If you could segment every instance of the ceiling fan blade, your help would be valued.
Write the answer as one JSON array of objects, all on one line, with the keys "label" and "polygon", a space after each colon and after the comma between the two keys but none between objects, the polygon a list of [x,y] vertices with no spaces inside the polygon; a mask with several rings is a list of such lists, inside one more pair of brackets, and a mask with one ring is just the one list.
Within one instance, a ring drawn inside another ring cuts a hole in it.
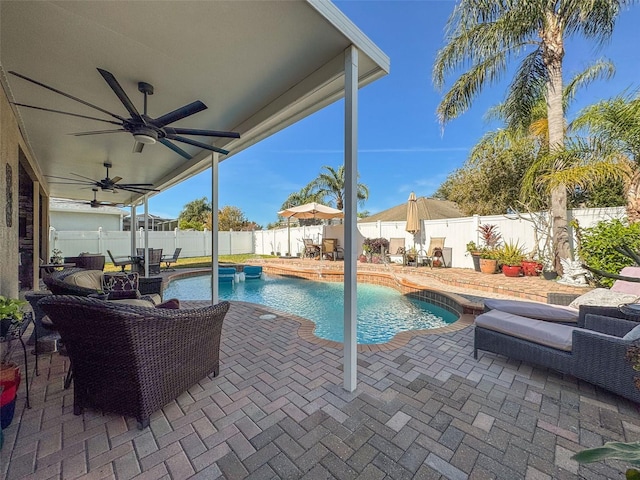
[{"label": "ceiling fan blade", "polygon": [[92,108],[102,112],[106,114],[119,120],[124,121],[125,119],[118,115],[112,113],[102,108],[85,101],[79,98],[66,93],[40,82],[18,73],[14,71],[9,71],[9,73],[42,87],[59,94]]},{"label": "ceiling fan blade", "polygon": [[164,129],[167,133],[174,134],[190,135],[207,136],[217,137],[236,138],[240,138],[240,134],[236,132],[232,132],[209,130],[195,129],[179,128],[175,128],[167,127]]},{"label": "ceiling fan blade", "polygon": [[163,127],[174,122],[192,115],[201,111],[207,109],[207,107],[203,102],[199,101],[195,101],[166,114],[153,120],[153,124],[157,127]]},{"label": "ceiling fan blade", "polygon": [[99,183],[96,180],[89,177],[84,176],[76,173],[71,172],[70,174],[84,179],[89,180],[94,183]]},{"label": "ceiling fan blade", "polygon": [[157,140],[161,143],[167,147],[171,149],[176,153],[177,153],[183,157],[188,160],[192,159],[191,155],[190,155],[185,151],[171,142],[164,138]]},{"label": "ceiling fan blade", "polygon": [[115,184],[116,183],[122,180],[122,177],[116,176],[111,179],[111,182]]},{"label": "ceiling fan blade", "polygon": [[229,151],[210,145],[194,140],[185,137],[177,136],[178,135],[169,137],[173,140],[178,141],[206,149],[220,153],[224,155],[228,155]]},{"label": "ceiling fan blade", "polygon": [[89,185],[93,186],[94,185],[93,183],[77,181],[52,181],[47,183],[52,184],[56,184],[75,185],[79,186],[82,185]]},{"label": "ceiling fan blade", "polygon": [[44,111],[72,116],[87,119],[98,121],[111,124],[117,125],[121,125],[121,122],[117,122],[84,115],[67,112],[53,109],[46,108],[25,104],[13,102],[12,103],[17,106],[39,110]]},{"label": "ceiling fan blade", "polygon": [[151,188],[135,187],[129,187],[117,186],[117,185],[113,187],[120,190],[128,191],[130,192],[144,194],[150,192],[160,192],[160,190]]},{"label": "ceiling fan blade", "polygon": [[144,187],[153,187],[153,184],[147,183],[133,183],[129,184],[118,184],[119,187],[133,188]]},{"label": "ceiling fan blade", "polygon": [[97,69],[107,83],[133,118],[146,124],[146,123],[140,114],[137,110],[135,106],[129,98],[124,90],[114,76],[109,72],[103,69],[97,68]]},{"label": "ceiling fan blade", "polygon": [[[50,178],[66,180],[73,181],[79,181],[81,180],[71,178],[58,176],[50,175],[43,175],[47,178]],[[93,182],[95,180],[91,179],[89,179]]]},{"label": "ceiling fan blade", "polygon": [[141,153],[143,149],[145,144],[141,142],[136,141],[134,142],[133,153]]},{"label": "ceiling fan blade", "polygon": [[101,134],[118,133],[122,132],[126,132],[126,130],[124,129],[116,129],[112,130],[92,131],[83,132],[79,132],[70,134],[70,135],[79,136],[83,136]]}]

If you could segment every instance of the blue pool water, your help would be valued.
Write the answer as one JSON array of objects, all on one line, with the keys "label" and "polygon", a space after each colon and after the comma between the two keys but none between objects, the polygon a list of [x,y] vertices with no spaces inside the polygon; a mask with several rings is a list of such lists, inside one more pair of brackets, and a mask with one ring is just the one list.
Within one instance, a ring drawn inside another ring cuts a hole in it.
[{"label": "blue pool water", "polygon": [[[344,299],[342,283],[319,282],[301,279],[282,277],[277,278],[265,276],[262,280],[250,280],[232,285],[228,283],[221,283],[219,289],[220,298],[224,300],[239,300],[264,305],[312,320],[316,325],[315,333],[319,338],[343,342],[343,317]],[[392,339],[395,334],[402,331],[435,328],[445,326],[457,320],[457,316],[446,310],[426,302],[408,298],[392,288],[367,284],[357,284],[358,303],[358,344],[384,343]],[[211,276],[198,276],[171,281],[163,294],[164,299],[177,298],[183,300],[211,300]]]}]

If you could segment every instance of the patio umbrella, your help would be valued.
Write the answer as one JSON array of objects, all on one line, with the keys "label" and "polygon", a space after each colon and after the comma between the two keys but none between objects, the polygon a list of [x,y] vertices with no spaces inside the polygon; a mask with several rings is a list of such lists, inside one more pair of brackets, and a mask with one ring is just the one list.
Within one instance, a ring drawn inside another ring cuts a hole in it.
[{"label": "patio umbrella", "polygon": [[405,230],[410,233],[414,234],[414,249],[415,247],[415,234],[420,231],[417,201],[415,193],[411,191],[408,201],[407,206],[407,210],[406,225]]},{"label": "patio umbrella", "polygon": [[[288,208],[278,212],[279,215],[289,219],[291,218],[306,219],[316,218],[320,219],[343,218],[344,214],[342,211],[316,202],[311,202],[303,205]],[[288,223],[288,242],[289,254],[290,252],[290,232],[289,221]]]}]

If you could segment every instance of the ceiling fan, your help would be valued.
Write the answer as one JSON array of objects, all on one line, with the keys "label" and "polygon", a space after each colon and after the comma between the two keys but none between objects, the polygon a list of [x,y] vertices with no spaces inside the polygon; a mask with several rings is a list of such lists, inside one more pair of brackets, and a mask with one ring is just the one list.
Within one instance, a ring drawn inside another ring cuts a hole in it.
[{"label": "ceiling fan", "polygon": [[138,153],[142,152],[144,145],[149,144],[161,143],[186,159],[192,159],[191,155],[171,141],[184,143],[226,155],[229,151],[188,138],[182,135],[235,138],[240,138],[239,134],[235,132],[181,128],[173,128],[168,125],[206,109],[206,105],[200,101],[193,102],[156,118],[147,115],[147,97],[155,92],[151,84],[144,82],[138,82],[138,89],[144,96],[144,109],[141,115],[113,74],[103,69],[97,68],[99,72],[129,113],[129,118],[112,113],[107,110],[14,71],[9,71],[9,73],[37,85],[76,101],[110,116],[118,121],[110,120],[14,102],[14,105],[108,123],[121,127],[116,129],[81,132],[72,135],[79,136],[126,132],[133,135],[135,142],[133,152]]},{"label": "ceiling fan", "polygon": [[152,188],[154,184],[142,183],[134,183],[128,184],[118,183],[123,179],[120,177],[109,178],[109,169],[113,165],[109,162],[103,162],[106,169],[106,177],[101,180],[96,180],[74,173],[69,174],[78,178],[72,178],[48,175],[45,176],[56,180],[48,183],[55,184],[80,185],[95,188],[95,191],[100,188],[104,191],[109,191],[116,192],[116,190],[121,190],[141,194],[145,194],[149,192],[159,192],[160,190]]},{"label": "ceiling fan", "polygon": [[91,208],[98,208],[103,206],[107,206],[120,207],[124,205],[123,203],[99,201],[97,200],[97,196],[98,188],[92,188],[93,194],[93,200],[89,201],[74,201],[74,203],[86,204],[91,206]]}]

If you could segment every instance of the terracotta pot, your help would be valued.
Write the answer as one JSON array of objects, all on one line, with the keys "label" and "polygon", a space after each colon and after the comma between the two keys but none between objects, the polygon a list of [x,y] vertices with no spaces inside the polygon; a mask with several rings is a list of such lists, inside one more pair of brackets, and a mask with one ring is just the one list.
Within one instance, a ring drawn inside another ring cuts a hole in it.
[{"label": "terracotta pot", "polygon": [[520,266],[503,265],[502,267],[502,271],[506,277],[520,277],[522,274],[522,267]]},{"label": "terracotta pot", "polygon": [[538,276],[542,270],[543,266],[541,263],[534,261],[528,261],[524,260],[526,261],[522,261],[522,266],[523,272],[525,276]]},{"label": "terracotta pot", "polygon": [[497,272],[497,260],[493,259],[488,259],[480,258],[479,263],[480,267],[480,271],[483,273],[489,274],[493,274]]}]

